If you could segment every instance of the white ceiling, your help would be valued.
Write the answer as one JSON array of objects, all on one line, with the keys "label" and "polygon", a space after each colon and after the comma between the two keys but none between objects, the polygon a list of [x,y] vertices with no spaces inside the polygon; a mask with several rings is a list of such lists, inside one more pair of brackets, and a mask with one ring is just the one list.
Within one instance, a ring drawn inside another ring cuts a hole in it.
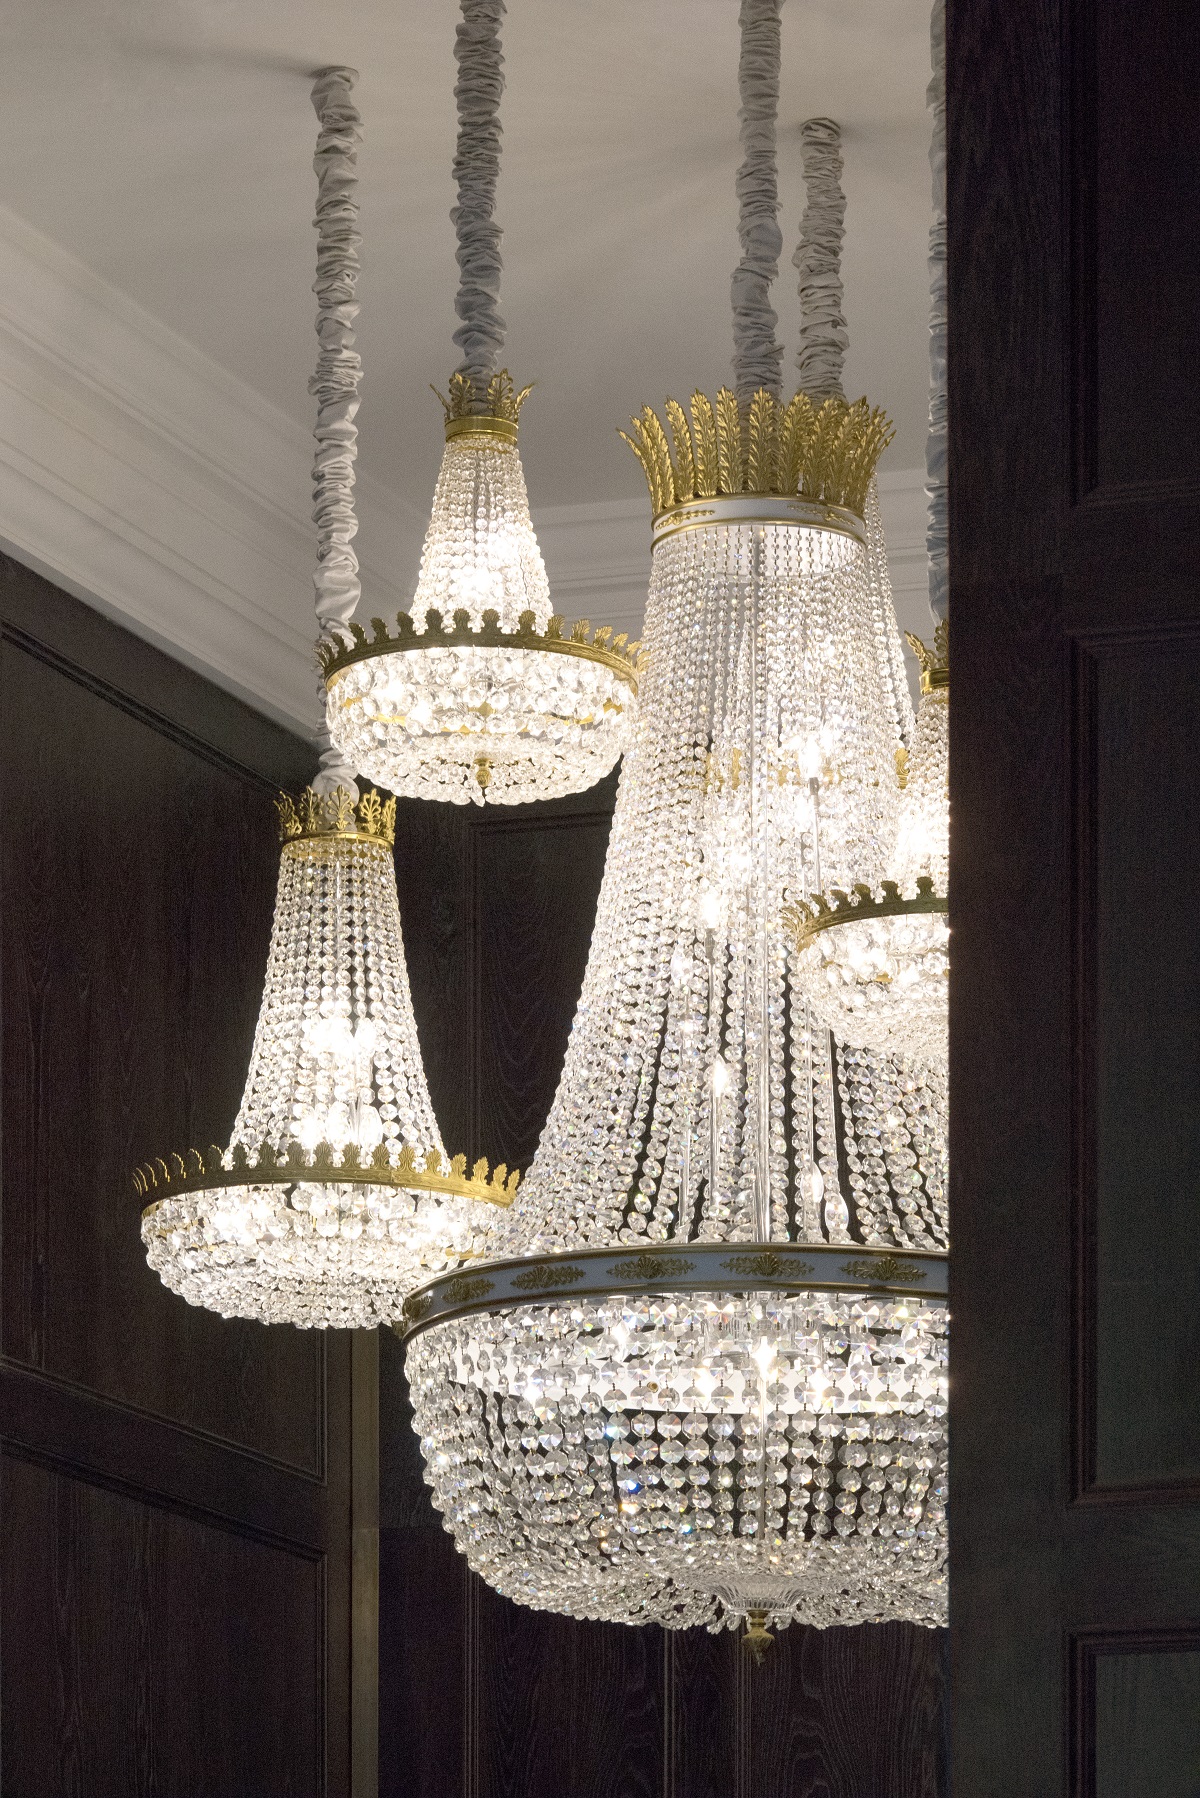
[{"label": "white ceiling", "polygon": [[[336,60],[361,70],[363,459],[376,476],[423,506],[439,454],[438,407],[428,390],[454,367],[452,185],[455,0],[17,0],[17,33],[0,66],[0,143],[6,204],[222,364],[306,423],[312,341],[313,118],[303,71]],[[525,461],[535,504],[634,496],[642,478],[612,431],[639,404],[729,376],[728,276],[737,256],[732,182],[737,159],[736,0],[511,0],[506,27],[505,150],[499,199],[506,265],[502,300],[514,376],[540,383],[527,415]],[[852,344],[847,385],[889,408],[899,427],[893,465],[921,462],[926,394],[928,0],[788,0],[780,116],[786,257],[791,255],[802,198],[797,127],[814,111],[839,117],[845,129],[849,207],[845,273]],[[796,324],[793,270],[785,259],[778,306],[792,351]]]},{"label": "white ceiling", "polygon": [[[0,82],[2,203],[100,282],[130,300],[302,429],[311,424],[307,379],[314,360],[310,71],[333,61],[358,67],[365,139],[360,158],[363,248],[359,342],[365,364],[359,468],[372,493],[360,540],[365,562],[412,561],[441,453],[440,409],[428,390],[454,367],[452,184],[455,0],[9,0]],[[737,257],[735,218],[737,0],[508,0],[504,156],[499,199],[506,265],[502,297],[513,376],[538,381],[521,436],[534,511],[569,525],[582,505],[601,520],[644,498],[640,471],[614,431],[638,405],[729,378],[728,276]],[[787,0],[780,142],[785,254],[777,301],[790,364],[798,324],[791,259],[802,202],[798,126],[819,111],[844,125],[849,227],[844,269],[851,340],[846,386],[890,410],[898,437],[883,466],[902,487],[922,462],[927,390],[928,0]],[[302,517],[307,470],[297,461],[295,506]]]}]

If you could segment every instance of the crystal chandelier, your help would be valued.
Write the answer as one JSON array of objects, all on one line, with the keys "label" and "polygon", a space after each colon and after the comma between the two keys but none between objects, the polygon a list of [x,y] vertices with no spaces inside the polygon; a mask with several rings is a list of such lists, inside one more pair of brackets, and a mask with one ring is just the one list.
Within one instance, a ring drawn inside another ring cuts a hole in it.
[{"label": "crystal chandelier", "polygon": [[[468,1176],[463,1156],[447,1161],[430,1103],[409,994],[393,861],[395,800],[358,792],[337,752],[326,744],[315,790],[280,802],[282,850],[270,955],[245,1091],[228,1147],[172,1155],[138,1169],[134,1184],[144,1203],[142,1233],[151,1267],[182,1297],[222,1313],[305,1326],[369,1326],[398,1318],[405,1292],[425,1277],[479,1251],[492,1207],[511,1205],[517,1178],[479,1161]],[[354,158],[359,119],[349,99],[354,72],[335,68],[319,75],[312,94],[321,122],[318,280],[320,341],[315,510],[320,542],[316,584],[318,618],[348,616],[358,597],[352,488],[359,365],[353,347],[355,249]]]},{"label": "crystal chandelier", "polygon": [[392,856],[395,802],[369,792],[356,806],[344,790],[326,797],[308,790],[298,802],[280,802],[284,842],[266,981],[243,1098],[227,1150],[192,1151],[139,1168],[134,1181],[144,1202],[142,1233],[151,1267],[184,1299],[224,1313],[306,1326],[363,1327],[397,1319],[405,1293],[425,1277],[479,1251],[490,1206],[511,1204],[517,1178],[479,1162],[468,1177],[463,1157],[446,1160],[425,1083],[406,972]]},{"label": "crystal chandelier", "polygon": [[621,754],[638,688],[638,646],[582,621],[568,628],[552,611],[544,563],[534,534],[518,447],[519,412],[530,389],[516,390],[506,370],[496,370],[505,328],[496,306],[500,278],[499,229],[493,221],[500,134],[498,107],[503,81],[499,31],[504,0],[464,0],[455,51],[459,64],[458,204],[454,210],[461,280],[456,309],[463,322],[454,335],[465,356],[444,400],[446,442],[414,598],[392,627],[376,618],[370,633],[346,620],[334,626],[319,649],[327,687],[327,725],[336,748],[366,777],[402,795],[436,800],[513,803],[574,793],[604,777]]},{"label": "crystal chandelier", "polygon": [[932,651],[911,633],[908,638],[921,664],[922,698],[906,769],[895,844],[887,876],[876,889],[859,882],[851,891],[816,892],[786,908],[784,918],[795,941],[797,984],[816,1019],[844,1042],[885,1051],[909,1052],[922,1060],[945,1064],[947,1045],[949,930],[947,911],[948,833],[948,625],[942,621]]},{"label": "crystal chandelier", "polygon": [[742,0],[743,262],[734,283],[739,393],[641,415],[632,440],[647,471],[656,518],[646,632],[649,656],[635,732],[626,753],[588,968],[558,1092],[519,1202],[498,1227],[489,1258],[463,1276],[427,1282],[406,1304],[411,1395],[434,1501],[473,1569],[513,1600],[582,1617],[676,1627],[746,1623],[748,1643],[761,1652],[772,1625],[902,1619],[931,1625],[945,1620],[946,1227],[944,1078],[915,1059],[837,1043],[804,1001],[783,921],[784,909],[826,887],[882,879],[900,821],[895,692],[865,554],[864,500],[886,429],[879,416],[832,393],[779,402],[762,195],[774,220],[773,126],[778,66],[778,0]]}]

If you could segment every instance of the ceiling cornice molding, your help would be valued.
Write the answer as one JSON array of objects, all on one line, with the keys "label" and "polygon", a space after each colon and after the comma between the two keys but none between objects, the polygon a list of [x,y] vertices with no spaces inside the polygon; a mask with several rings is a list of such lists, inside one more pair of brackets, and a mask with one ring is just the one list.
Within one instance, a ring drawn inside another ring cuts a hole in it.
[{"label": "ceiling cornice molding", "polygon": [[[16,215],[0,210],[0,544],[27,564],[286,725],[308,735],[318,714],[312,605],[311,438],[308,431]],[[540,508],[533,513],[558,612],[640,635],[650,568],[650,511],[643,497]],[[357,485],[365,615],[394,612],[408,601],[427,514],[359,470]],[[928,635],[924,471],[882,472],[879,487],[900,624]]]},{"label": "ceiling cornice molding", "polygon": [[[318,715],[311,586],[314,530],[308,515],[312,441],[308,432],[71,255],[0,207],[0,538],[14,555],[275,717],[307,735]],[[419,550],[422,523],[404,502],[367,478],[359,478],[359,509],[378,562],[405,575]],[[398,608],[404,597],[394,576],[364,561],[363,576],[375,611]]]}]

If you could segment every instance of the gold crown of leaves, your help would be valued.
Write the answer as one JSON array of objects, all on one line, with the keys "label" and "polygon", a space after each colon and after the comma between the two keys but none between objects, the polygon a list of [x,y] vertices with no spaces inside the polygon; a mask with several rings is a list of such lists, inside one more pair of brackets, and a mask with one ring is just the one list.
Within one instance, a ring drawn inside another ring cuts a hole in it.
[{"label": "gold crown of leaves", "polygon": [[336,838],[375,841],[388,848],[394,847],[396,804],[394,796],[384,802],[374,789],[368,789],[356,803],[352,792],[342,787],[329,794],[317,793],[310,787],[294,798],[282,792],[275,801],[280,820],[280,840],[286,844],[303,840]]},{"label": "gold crown of leaves", "polygon": [[828,898],[823,894],[814,894],[807,900],[797,901],[785,907],[781,916],[798,950],[822,931],[850,922],[893,916],[946,913],[947,897],[936,893],[934,881],[929,875],[921,875],[916,879],[916,895],[903,896],[896,882],[888,880],[881,881],[879,898],[866,883],[857,883],[849,894],[840,889],[832,889]]},{"label": "gold crown of leaves", "polygon": [[504,368],[485,381],[464,372],[457,372],[450,378],[448,397],[430,386],[443,405],[447,438],[466,433],[473,426],[485,435],[498,436],[511,442],[516,442],[521,409],[532,388],[532,383],[517,391],[508,371]]},{"label": "gold crown of leaves", "polygon": [[472,627],[469,610],[455,610],[451,627],[447,630],[441,612],[431,608],[425,615],[425,633],[419,633],[411,612],[398,612],[394,631],[382,618],[371,619],[372,636],[357,622],[342,626],[318,642],[316,652],[327,687],[340,672],[355,663],[381,653],[459,646],[517,648],[571,655],[597,661],[612,669],[637,694],[637,678],[644,660],[639,640],[629,643],[625,632],[613,638],[610,626],[599,626],[589,637],[590,623],[585,618],[574,623],[565,637],[563,619],[557,615],[550,617],[544,633],[537,632],[533,611],[521,612],[515,633],[501,630],[498,611],[489,608],[483,612],[480,626]]},{"label": "gold crown of leaves", "polygon": [[646,474],[655,516],[689,500],[749,494],[804,498],[847,509],[863,517],[868,488],[880,456],[895,432],[886,415],[863,399],[851,403],[837,395],[818,400],[800,391],[786,405],[766,389],[760,389],[744,407],[732,391],[721,388],[715,406],[698,390],[690,402],[690,422],[679,402],[668,399],[665,409],[670,438],[653,408],[647,405],[631,423],[635,436],[619,432],[637,456]]},{"label": "gold crown of leaves", "polygon": [[320,1143],[310,1156],[294,1141],[283,1154],[264,1143],[252,1160],[242,1144],[227,1153],[214,1146],[204,1155],[194,1149],[140,1165],[133,1173],[134,1189],[148,1206],[187,1192],[247,1185],[348,1183],[393,1187],[450,1194],[501,1206],[511,1206],[519,1184],[520,1174],[499,1163],[490,1175],[486,1159],[477,1159],[468,1177],[465,1156],[457,1154],[448,1164],[434,1148],[419,1162],[411,1145],[405,1144],[393,1163],[386,1144],[380,1144],[366,1159],[352,1142],[338,1155],[328,1143]]},{"label": "gold crown of leaves", "polygon": [[919,663],[922,694],[947,689],[949,685],[948,619],[943,619],[937,624],[932,649],[913,633],[906,631],[905,637]]}]

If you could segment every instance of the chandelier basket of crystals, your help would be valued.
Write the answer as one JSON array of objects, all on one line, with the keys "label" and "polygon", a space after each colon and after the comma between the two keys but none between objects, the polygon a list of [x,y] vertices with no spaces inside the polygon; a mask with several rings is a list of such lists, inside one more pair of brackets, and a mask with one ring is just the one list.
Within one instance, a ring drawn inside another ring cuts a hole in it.
[{"label": "chandelier basket of crystals", "polygon": [[[182,1297],[225,1314],[305,1326],[367,1327],[399,1318],[404,1296],[416,1283],[478,1251],[495,1207],[511,1205],[517,1176],[445,1155],[427,1090],[409,991],[393,861],[395,800],[359,790],[339,751],[322,736],[319,774],[299,799],[280,796],[281,860],[266,980],[244,1093],[228,1147],[170,1155],[138,1168],[133,1181],[143,1204],[142,1233],[151,1267]],[[360,120],[351,100],[354,71],[333,67],[318,74],[312,93],[318,116],[318,369],[311,386],[318,399],[314,492],[320,551],[314,582],[320,624],[350,616],[358,599],[353,486],[360,365],[354,346],[357,268],[356,150]]]},{"label": "chandelier basket of crystals", "polygon": [[783,914],[795,942],[798,986],[814,1015],[842,1041],[856,1046],[910,1053],[944,1067],[948,1040],[949,662],[946,443],[947,426],[944,30],[940,11],[935,9],[933,28],[934,75],[928,91],[934,126],[930,153],[934,209],[929,248],[930,294],[930,391],[927,463],[929,595],[935,629],[932,646],[907,633],[920,667],[921,700],[910,747],[901,764],[904,778],[896,836],[885,879],[876,886],[861,881],[848,892],[832,886],[794,901]]},{"label": "chandelier basket of crystals", "polygon": [[392,626],[376,617],[369,631],[348,619],[335,625],[318,647],[326,682],[328,727],[334,743],[361,774],[404,796],[460,802],[511,803],[565,795],[587,788],[609,772],[622,752],[638,691],[639,645],[585,620],[567,626],[552,610],[546,571],[532,524],[518,445],[519,419],[529,388],[516,390],[507,370],[497,368],[506,329],[498,310],[501,233],[493,218],[500,149],[499,101],[504,87],[500,35],[504,0],[463,0],[456,41],[458,117],[456,225],[460,284],[455,308],[462,322],[453,337],[464,355],[444,399],[446,441],[414,597]]},{"label": "chandelier basket of crystals", "polygon": [[[838,378],[783,403],[769,287],[779,254],[774,147],[781,0],[742,0],[741,264],[734,277],[736,390],[639,419],[633,440],[651,482],[654,546],[645,628],[648,658],[635,731],[625,755],[589,962],[557,1095],[521,1195],[470,1274],[427,1282],[406,1305],[407,1369],[434,1502],[474,1570],[513,1600],[582,1617],[680,1627],[746,1624],[748,1645],[761,1653],[775,1624],[945,1620],[945,1085],[917,1061],[839,1045],[804,1003],[783,919],[784,908],[832,883],[848,889],[884,875],[901,811],[896,755],[908,717],[894,616],[886,622],[864,514],[887,422],[840,395],[840,290],[825,277],[805,294],[805,349]],[[828,257],[813,237],[829,223],[812,162],[823,141],[825,192],[837,133],[825,120],[805,133],[809,188],[801,272]]]}]

